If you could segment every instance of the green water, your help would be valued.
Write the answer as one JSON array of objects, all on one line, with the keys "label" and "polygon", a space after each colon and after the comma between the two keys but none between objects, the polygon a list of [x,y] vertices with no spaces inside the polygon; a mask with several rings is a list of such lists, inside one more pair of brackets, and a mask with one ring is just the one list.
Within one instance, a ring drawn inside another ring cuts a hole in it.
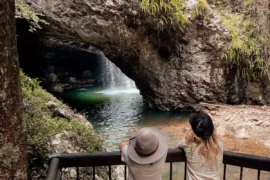
[{"label": "green water", "polygon": [[[68,104],[80,112],[84,113],[92,124],[98,136],[104,140],[104,144],[109,151],[119,151],[118,146],[121,141],[127,141],[133,132],[142,127],[155,127],[159,129],[167,136],[169,147],[174,148],[178,141],[184,138],[185,132],[183,131],[188,125],[187,121],[191,115],[188,113],[174,113],[155,111],[148,108],[143,101],[143,100],[139,93],[134,89],[128,89],[106,90],[96,87],[86,88],[64,92],[60,97]],[[184,167],[184,163],[173,163],[173,179],[179,180],[183,179]],[[227,166],[227,179],[239,179],[239,167]],[[247,175],[246,179],[256,179],[256,172],[255,171],[245,169]],[[163,180],[169,180],[169,165],[167,162],[163,175]],[[268,180],[269,173],[260,178],[263,179]]]},{"label": "green water", "polygon": [[[147,107],[139,93],[135,89],[123,90],[105,90],[101,88],[94,87],[92,88],[85,88],[64,92],[61,97],[63,100],[78,111],[85,114],[94,127],[98,135],[102,138],[107,149],[111,151],[118,150],[118,146],[120,142],[128,139],[133,132],[142,127],[157,127],[162,130],[162,127],[167,126],[168,123],[173,121],[186,122],[190,114],[186,113],[171,113],[152,110]],[[171,135],[164,131],[164,134],[169,135],[169,140],[172,135]],[[177,139],[177,136],[172,138]]]},{"label": "green water", "polygon": [[[75,108],[79,112],[84,113],[92,124],[97,134],[104,140],[104,144],[109,151],[119,151],[118,146],[121,141],[127,141],[133,132],[142,127],[155,127],[159,129],[168,137],[168,141],[171,147],[174,147],[175,145],[182,137],[178,137],[176,133],[172,132],[168,127],[173,126],[173,122],[186,122],[189,117],[189,113],[176,113],[162,112],[149,109],[145,104],[140,94],[135,89],[123,90],[105,90],[101,88],[93,87],[91,88],[85,88],[64,92],[61,96],[64,102]],[[183,163],[175,163],[173,174],[178,180],[183,174]],[[169,179],[169,164],[166,164],[165,170],[163,176],[165,180]]]}]

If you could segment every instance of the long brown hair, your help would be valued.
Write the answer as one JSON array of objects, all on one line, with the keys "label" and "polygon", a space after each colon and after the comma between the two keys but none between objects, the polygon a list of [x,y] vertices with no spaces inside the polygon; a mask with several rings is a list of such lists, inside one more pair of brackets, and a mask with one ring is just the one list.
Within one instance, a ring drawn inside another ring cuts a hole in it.
[{"label": "long brown hair", "polygon": [[197,149],[198,147],[198,151],[199,155],[201,155],[205,158],[206,162],[217,162],[217,159],[218,155],[221,151],[221,149],[219,145],[219,140],[214,129],[214,126],[212,120],[208,115],[203,113],[199,113],[190,119],[191,130],[188,133],[185,138],[186,143],[190,145],[191,147],[191,153],[193,154],[196,148]]}]

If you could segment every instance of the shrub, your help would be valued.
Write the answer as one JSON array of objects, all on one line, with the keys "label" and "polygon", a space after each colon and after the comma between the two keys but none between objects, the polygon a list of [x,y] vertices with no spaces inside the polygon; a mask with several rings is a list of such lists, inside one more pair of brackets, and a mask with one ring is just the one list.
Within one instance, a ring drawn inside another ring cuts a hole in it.
[{"label": "shrub", "polygon": [[27,76],[21,71],[20,74],[24,104],[24,117],[27,123],[27,146],[29,161],[29,177],[32,177],[33,174],[40,174],[44,176],[46,169],[46,165],[48,161],[47,156],[49,153],[53,153],[52,141],[56,135],[65,132],[65,130],[69,134],[63,137],[73,144],[72,145],[81,149],[88,152],[103,151],[104,149],[102,146],[102,141],[95,136],[94,133],[82,124],[73,120],[68,121],[67,119],[62,118],[54,116],[53,111],[45,104],[49,101],[52,101],[63,106],[65,106],[59,101],[50,94],[43,90],[39,85],[39,81],[36,79],[32,79]]}]

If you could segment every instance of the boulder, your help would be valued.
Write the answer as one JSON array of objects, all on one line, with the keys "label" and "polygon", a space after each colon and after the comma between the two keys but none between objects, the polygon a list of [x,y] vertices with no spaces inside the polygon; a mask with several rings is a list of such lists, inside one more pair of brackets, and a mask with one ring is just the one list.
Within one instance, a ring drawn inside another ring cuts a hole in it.
[{"label": "boulder", "polygon": [[68,120],[74,120],[78,122],[83,123],[89,130],[93,129],[93,127],[92,125],[83,115],[79,114],[75,114],[67,107],[59,104],[52,101],[48,101],[46,104],[48,107],[54,111],[54,115],[59,117],[66,118]]}]

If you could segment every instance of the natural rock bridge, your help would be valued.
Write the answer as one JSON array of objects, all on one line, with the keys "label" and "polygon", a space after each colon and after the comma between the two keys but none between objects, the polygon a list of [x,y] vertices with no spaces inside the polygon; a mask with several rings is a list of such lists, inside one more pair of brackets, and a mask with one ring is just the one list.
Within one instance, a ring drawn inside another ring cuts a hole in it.
[{"label": "natural rock bridge", "polygon": [[79,48],[93,52],[95,48],[99,49],[127,75],[136,82],[136,86],[140,89],[142,95],[150,107],[162,110],[169,111],[180,109],[199,109],[199,102],[216,103],[228,103],[237,104],[241,103],[270,104],[270,91],[268,86],[265,86],[265,82],[259,83],[239,82],[235,84],[235,71],[229,75],[225,73],[226,67],[226,63],[220,60],[221,54],[227,49],[230,39],[229,33],[222,25],[218,12],[212,7],[208,20],[196,19],[186,26],[183,32],[170,27],[166,28],[162,31],[156,28],[156,23],[151,16],[149,16],[140,10],[140,1],[122,0],[99,0],[94,1],[84,0],[78,1],[70,0],[26,0],[36,12],[43,13],[50,24],[41,32],[41,36],[45,44],[52,46]]}]

